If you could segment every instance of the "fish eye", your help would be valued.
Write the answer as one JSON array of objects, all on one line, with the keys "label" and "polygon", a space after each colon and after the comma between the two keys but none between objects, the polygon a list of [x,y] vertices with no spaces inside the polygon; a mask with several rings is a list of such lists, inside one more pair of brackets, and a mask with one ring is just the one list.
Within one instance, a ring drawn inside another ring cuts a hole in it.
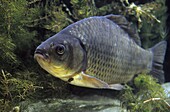
[{"label": "fish eye", "polygon": [[60,44],[61,45],[57,45],[56,48],[56,53],[60,55],[64,54],[65,50],[65,46]]}]

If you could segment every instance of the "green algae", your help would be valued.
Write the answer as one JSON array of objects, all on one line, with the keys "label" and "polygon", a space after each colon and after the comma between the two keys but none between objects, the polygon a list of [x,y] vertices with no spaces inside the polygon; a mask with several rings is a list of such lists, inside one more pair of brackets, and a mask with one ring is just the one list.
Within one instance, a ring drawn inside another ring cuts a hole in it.
[{"label": "green algae", "polygon": [[129,110],[133,112],[139,112],[137,111],[144,112],[150,112],[154,111],[161,112],[168,112],[170,109],[169,105],[166,101],[168,98],[162,86],[159,83],[158,84],[156,79],[149,75],[144,74],[140,74],[139,76],[134,79],[134,84],[132,89],[130,86],[127,86],[127,87],[124,91],[122,100],[125,105],[127,108]]}]

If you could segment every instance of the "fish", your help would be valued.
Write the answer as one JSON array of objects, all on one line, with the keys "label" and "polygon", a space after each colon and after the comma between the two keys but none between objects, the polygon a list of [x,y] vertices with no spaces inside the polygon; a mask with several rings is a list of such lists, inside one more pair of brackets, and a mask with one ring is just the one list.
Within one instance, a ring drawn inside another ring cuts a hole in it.
[{"label": "fish", "polygon": [[70,84],[78,86],[91,88],[102,89],[107,89],[120,90],[124,89],[124,84],[125,84],[132,80],[134,76],[139,74],[144,73],[150,74],[158,79],[160,83],[164,83],[164,78],[163,63],[165,55],[167,45],[167,41],[162,41],[157,44],[151,48],[147,49],[142,49],[140,38],[132,23],[127,20],[124,16],[120,15],[115,15],[111,14],[104,16],[95,16],[83,19],[72,24],[68,26],[56,34],[49,38],[38,46],[35,51],[34,57],[42,68],[54,76]]}]

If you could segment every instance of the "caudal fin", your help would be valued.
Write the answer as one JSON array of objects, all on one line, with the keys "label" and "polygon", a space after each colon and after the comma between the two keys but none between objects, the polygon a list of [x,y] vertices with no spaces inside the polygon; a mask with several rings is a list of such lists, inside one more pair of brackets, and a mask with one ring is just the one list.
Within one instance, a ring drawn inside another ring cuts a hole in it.
[{"label": "caudal fin", "polygon": [[163,64],[166,51],[167,46],[167,42],[166,41],[162,41],[160,42],[151,48],[150,49],[153,53],[153,60],[152,69],[150,73],[152,76],[153,74],[153,77],[157,78],[160,83],[163,83],[165,81],[164,77]]}]

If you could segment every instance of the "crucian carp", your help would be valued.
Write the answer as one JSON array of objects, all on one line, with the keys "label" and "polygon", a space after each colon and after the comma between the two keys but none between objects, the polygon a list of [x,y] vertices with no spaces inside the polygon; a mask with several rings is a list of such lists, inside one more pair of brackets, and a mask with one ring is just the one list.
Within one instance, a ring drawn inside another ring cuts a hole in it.
[{"label": "crucian carp", "polygon": [[84,87],[104,89],[112,89],[119,90],[124,89],[122,83],[126,83],[132,79],[136,74],[144,73],[148,73],[152,75],[157,78],[161,82],[165,81],[164,80],[163,63],[167,45],[166,41],[162,41],[151,48],[146,50],[140,47],[140,39],[136,31],[132,28],[130,24],[123,16],[117,15],[109,15],[105,16],[96,16],[83,19],[70,25],[55,35],[49,38],[37,47],[34,57],[38,62],[41,67],[54,76],[71,84]]}]

